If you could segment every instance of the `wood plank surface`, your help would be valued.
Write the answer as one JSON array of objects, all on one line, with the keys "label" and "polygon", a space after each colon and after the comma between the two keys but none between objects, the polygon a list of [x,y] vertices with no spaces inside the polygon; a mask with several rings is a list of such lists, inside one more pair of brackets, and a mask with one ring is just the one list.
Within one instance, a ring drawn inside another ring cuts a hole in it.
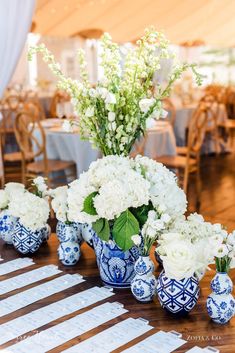
[{"label": "wood plank surface", "polygon": [[[232,319],[230,323],[222,326],[211,322],[207,314],[205,305],[206,299],[210,292],[209,283],[214,274],[214,269],[205,276],[201,283],[201,293],[199,301],[197,305],[194,309],[187,317],[178,319],[164,311],[156,298],[153,303],[144,304],[138,303],[134,298],[129,290],[115,290],[116,295],[100,303],[107,301],[117,301],[123,304],[129,312],[74,339],[59,347],[49,352],[57,353],[101,331],[126,318],[131,317],[135,318],[142,317],[149,320],[150,325],[155,326],[153,330],[129,343],[114,352],[120,352],[124,349],[138,342],[152,333],[161,330],[169,331],[175,330],[183,334],[183,338],[189,342],[176,352],[183,352],[196,345],[203,347],[210,345],[218,348],[224,353],[231,353],[235,352],[235,319]],[[54,264],[59,266],[63,273],[79,273],[83,275],[86,280],[85,282],[44,299],[29,306],[4,317],[0,318],[0,324],[27,313],[31,311],[96,285],[102,285],[96,263],[94,252],[87,244],[82,244],[82,255],[77,265],[72,267],[66,267],[61,264],[58,259],[57,252],[58,242],[54,233],[48,243],[43,245],[40,249],[33,257],[36,264],[30,267],[30,270],[48,264]],[[0,247],[0,251],[2,258],[6,261],[16,258],[20,256],[11,246],[3,244],[1,240]],[[97,305],[94,305],[57,320],[39,329],[35,332],[39,332],[87,310]],[[38,282],[38,283],[10,293],[1,296],[1,300],[11,295],[51,279],[51,278]],[[33,333],[29,333],[17,339],[0,346],[1,350]],[[23,269],[8,275],[1,276],[0,280],[12,277],[17,274],[24,273],[27,269]],[[156,276],[161,269],[154,260],[156,267]],[[235,281],[235,272],[231,271],[231,278]]]}]

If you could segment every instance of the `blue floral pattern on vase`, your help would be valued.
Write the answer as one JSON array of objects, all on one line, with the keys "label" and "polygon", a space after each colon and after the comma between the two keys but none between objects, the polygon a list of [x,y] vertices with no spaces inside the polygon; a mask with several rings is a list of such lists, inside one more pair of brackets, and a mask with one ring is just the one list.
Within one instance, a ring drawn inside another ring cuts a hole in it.
[{"label": "blue floral pattern on vase", "polygon": [[60,261],[65,265],[67,266],[71,266],[75,265],[78,261],[80,257],[80,247],[78,243],[79,242],[73,242],[70,241],[66,242],[62,242],[59,247],[58,249],[58,253]]},{"label": "blue floral pattern on vase", "polygon": [[58,238],[60,242],[68,242],[66,241],[78,242],[80,246],[81,245],[83,240],[82,238],[81,231],[81,224],[79,223],[74,223],[66,224],[65,222],[59,221],[58,222],[56,228],[56,233]]},{"label": "blue floral pattern on vase", "polygon": [[188,314],[192,310],[196,304],[198,300],[200,292],[199,283],[196,277],[193,276],[189,278],[185,278],[181,280],[169,279],[165,274],[164,269],[160,274],[158,280],[157,286],[157,290],[158,298],[162,307],[172,314],[176,314],[180,316]]},{"label": "blue floral pattern on vase", "polygon": [[49,239],[51,235],[51,228],[47,223],[44,229],[43,227],[44,231],[43,232],[43,242],[47,242]]},{"label": "blue floral pattern on vase", "polygon": [[127,251],[124,251],[119,248],[114,241],[110,240],[108,243],[100,239],[93,230],[93,244],[96,255],[97,263],[100,273],[101,278],[104,284],[114,288],[130,288],[131,282],[135,274],[134,269],[134,265],[139,255],[138,248],[134,247]]},{"label": "blue floral pattern on vase", "polygon": [[17,218],[9,214],[7,210],[5,210],[0,213],[0,235],[1,237],[7,244],[12,245],[12,236],[14,232],[15,227],[17,222]]},{"label": "blue floral pattern on vase", "polygon": [[81,229],[82,237],[86,242],[89,246],[93,248],[93,237],[95,233],[95,232],[92,227],[92,226],[86,223],[82,224],[81,225]]},{"label": "blue floral pattern on vase", "polygon": [[151,259],[147,256],[143,257],[144,256],[140,256],[136,262],[134,267],[135,271],[135,275],[131,283],[131,289],[132,293],[137,300],[141,302],[148,302],[152,301],[156,291],[156,287],[157,283],[155,276],[153,274],[154,269],[154,265]]},{"label": "blue floral pattern on vase", "polygon": [[234,316],[235,312],[235,301],[232,295],[233,284],[230,278],[227,273],[220,273],[218,272],[212,280],[211,285],[212,293],[208,296],[207,301],[207,308],[208,314],[214,322],[221,324],[225,324]]},{"label": "blue floral pattern on vase", "polygon": [[25,227],[18,221],[15,226],[14,233],[12,236],[12,241],[14,246],[17,251],[23,254],[31,254],[37,251],[42,243],[44,239],[45,235],[46,230],[47,232],[47,227],[44,227],[38,230],[33,231],[30,229]]}]

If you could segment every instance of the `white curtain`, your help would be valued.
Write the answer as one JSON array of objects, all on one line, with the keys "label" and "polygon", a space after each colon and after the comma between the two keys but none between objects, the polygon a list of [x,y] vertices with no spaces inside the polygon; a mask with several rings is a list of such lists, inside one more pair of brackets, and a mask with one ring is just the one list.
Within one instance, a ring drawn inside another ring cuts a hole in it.
[{"label": "white curtain", "polygon": [[35,0],[1,0],[0,3],[0,98],[2,97],[3,93],[11,78],[13,74],[26,40],[28,31],[29,31],[32,21],[33,11],[34,13]]}]

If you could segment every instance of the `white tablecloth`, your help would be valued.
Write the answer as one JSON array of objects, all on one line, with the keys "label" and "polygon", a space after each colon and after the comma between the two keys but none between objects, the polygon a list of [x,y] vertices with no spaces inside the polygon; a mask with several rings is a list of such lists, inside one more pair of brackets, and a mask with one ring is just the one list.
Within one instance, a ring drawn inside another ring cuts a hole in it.
[{"label": "white tablecloth", "polygon": [[154,128],[148,130],[147,139],[144,148],[144,155],[149,157],[150,158],[154,158],[159,157],[165,155],[176,155],[176,143],[174,134],[172,126],[168,123],[163,121],[157,121],[155,127],[152,127]]},{"label": "white tablecloth", "polygon": [[[55,131],[45,128],[46,136],[46,147],[47,155],[48,159],[56,159],[68,161],[75,161],[77,168],[77,176],[84,171],[87,171],[89,167],[91,162],[96,160],[100,155],[99,151],[95,149],[92,149],[90,142],[81,140],[81,139],[78,133],[68,133],[61,131]],[[39,132],[37,129],[35,132],[35,136],[38,137]]]}]

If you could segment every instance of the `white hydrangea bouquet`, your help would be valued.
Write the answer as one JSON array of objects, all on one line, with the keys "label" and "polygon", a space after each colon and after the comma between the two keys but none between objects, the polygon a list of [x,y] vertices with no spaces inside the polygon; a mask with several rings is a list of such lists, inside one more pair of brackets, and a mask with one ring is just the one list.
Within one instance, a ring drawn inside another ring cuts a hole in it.
[{"label": "white hydrangea bouquet", "polygon": [[137,156],[136,159],[118,156],[108,156],[92,163],[88,171],[81,174],[80,178],[69,185],[68,192],[68,219],[73,222],[78,222],[92,224],[93,228],[101,239],[106,241],[113,240],[121,249],[125,251],[131,248],[135,243],[135,238],[143,229],[145,234],[153,239],[161,231],[172,221],[185,212],[187,204],[185,194],[177,185],[175,175],[162,165],[146,157]]},{"label": "white hydrangea bouquet", "polygon": [[[182,72],[190,68],[194,71],[197,83],[201,84],[201,76],[195,71],[195,65],[185,64],[181,65],[176,62],[169,48],[169,42],[162,33],[158,32],[153,28],[148,28],[141,39],[137,41],[136,46],[127,50],[123,65],[118,44],[112,42],[110,35],[105,33],[101,39],[102,52],[100,60],[103,75],[94,89],[88,79],[88,74],[84,51],[79,49],[78,56],[80,67],[80,82],[64,76],[58,63],[56,63],[54,57],[43,44],[31,48],[29,52],[29,61],[36,52],[42,52],[44,60],[59,80],[58,87],[67,91],[70,95],[79,119],[78,123],[81,137],[89,139],[93,146],[102,151],[103,155],[128,155],[134,143],[146,130],[146,122],[151,118],[159,118],[162,114],[161,102],[169,93],[174,82],[181,76]],[[172,70],[169,74],[168,83],[162,88],[159,83],[154,90],[153,85],[153,74],[161,69],[161,61],[169,58],[174,62]],[[70,131],[70,127],[67,122],[66,129]]]},{"label": "white hydrangea bouquet", "polygon": [[228,251],[229,245],[234,240],[234,236],[230,235],[229,238],[228,245],[225,244],[229,234],[223,228],[220,224],[212,224],[205,221],[201,215],[195,214],[191,214],[187,219],[183,216],[178,218],[173,222],[170,225],[167,230],[161,234],[158,240],[158,246],[156,250],[163,262],[163,266],[167,277],[172,279],[179,280],[195,276],[200,280],[204,275],[210,264],[219,262],[222,256],[228,257],[229,260],[235,255],[230,256]]}]

